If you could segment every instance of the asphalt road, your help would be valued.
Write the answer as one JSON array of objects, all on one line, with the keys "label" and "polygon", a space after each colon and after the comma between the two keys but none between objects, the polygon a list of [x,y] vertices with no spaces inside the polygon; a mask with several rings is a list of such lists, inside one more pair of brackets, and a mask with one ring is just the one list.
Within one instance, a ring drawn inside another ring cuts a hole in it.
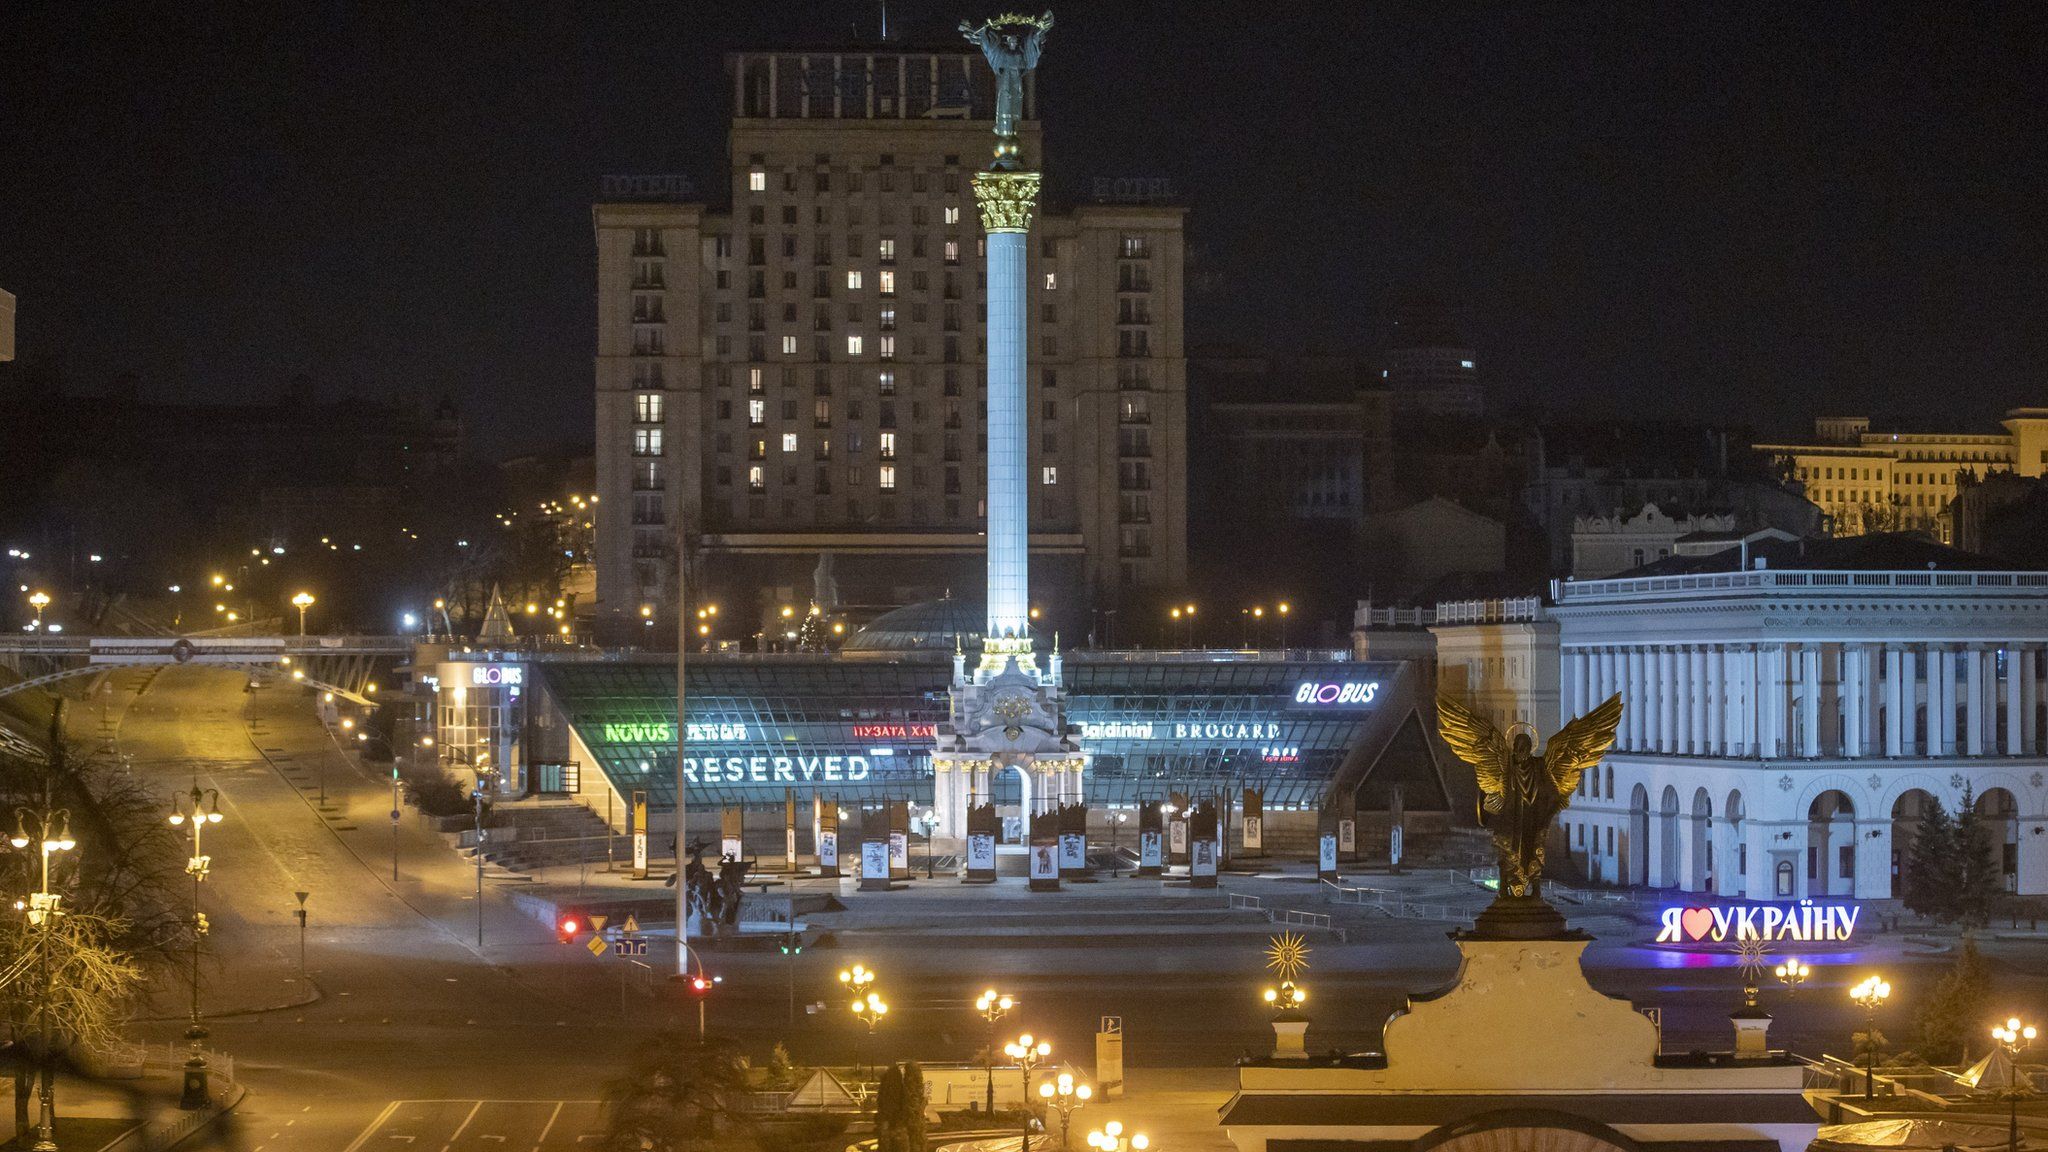
[{"label": "asphalt road", "polygon": [[[245,694],[241,675],[202,668],[120,673],[75,719],[83,732],[105,734],[161,789],[218,788],[225,820],[205,833],[214,868],[202,901],[215,930],[202,988],[214,1045],[231,1055],[251,1097],[216,1143],[250,1152],[518,1151],[570,1147],[596,1123],[590,1102],[640,1038],[662,1025],[695,1028],[696,1014],[674,985],[610,957],[558,944],[549,928],[513,910],[500,883],[487,884],[479,948],[474,871],[408,812],[393,843],[388,774],[356,765],[316,719],[308,693],[285,685]],[[1233,1058],[1271,1043],[1263,1010],[1252,994],[1262,960],[1242,939],[1210,940],[1195,932],[1145,946],[957,948],[925,939],[864,938],[857,947],[811,947],[793,962],[775,954],[715,954],[711,967],[725,978],[705,1012],[712,1031],[738,1036],[759,1059],[780,1039],[800,1062],[888,1058],[974,1060],[988,1034],[970,1001],[991,984],[1022,1000],[1001,1032],[1033,1031],[1087,1064],[1101,1016],[1121,1016],[1133,1069],[1212,1069],[1161,1080],[1161,1095],[1126,1107],[1166,1111],[1154,1126],[1181,1129],[1176,1148],[1226,1147],[1212,1117]],[[1381,1025],[1410,992],[1444,985],[1458,957],[1440,930],[1416,925],[1353,944],[1317,946],[1310,975],[1313,1048],[1374,1049]],[[1730,969],[1596,943],[1587,966],[1597,988],[1661,1010],[1669,1049],[1728,1046],[1737,983]],[[1860,953],[1817,964],[1815,982],[1794,996],[1770,990],[1774,1045],[1841,1051],[1860,1019],[1844,993],[1868,969],[1883,968],[1901,1005],[1922,997],[1946,963],[1902,956],[1896,940],[1877,939]],[[891,1014],[871,1039],[841,1003],[835,972],[857,959],[880,971]],[[2045,1004],[2048,952],[2022,946],[1998,964],[1999,986],[2017,1008]],[[160,987],[141,1032],[156,1042],[179,1037],[186,990],[180,973]],[[303,981],[293,892],[310,892]],[[1912,1031],[1902,1018],[1884,1025],[1896,1035]],[[651,955],[657,973],[673,961]]]}]

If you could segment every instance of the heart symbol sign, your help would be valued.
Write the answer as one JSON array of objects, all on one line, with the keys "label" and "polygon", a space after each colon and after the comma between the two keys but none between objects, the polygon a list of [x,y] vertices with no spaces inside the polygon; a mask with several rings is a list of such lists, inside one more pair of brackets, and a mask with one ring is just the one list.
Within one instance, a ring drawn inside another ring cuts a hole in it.
[{"label": "heart symbol sign", "polygon": [[1680,921],[1682,929],[1691,940],[1697,941],[1706,937],[1714,929],[1714,918],[1710,909],[1703,907],[1693,907],[1682,910]]}]

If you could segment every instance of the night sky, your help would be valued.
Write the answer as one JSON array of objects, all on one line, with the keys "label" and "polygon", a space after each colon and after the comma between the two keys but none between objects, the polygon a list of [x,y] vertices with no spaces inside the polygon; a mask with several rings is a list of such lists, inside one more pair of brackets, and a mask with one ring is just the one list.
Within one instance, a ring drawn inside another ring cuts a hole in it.
[{"label": "night sky", "polygon": [[[2048,402],[2040,367],[2048,357],[2048,6],[1819,4],[1231,4],[1061,3],[1040,78],[1052,193],[1071,200],[1097,176],[1169,176],[1192,207],[1188,340],[1277,351],[1369,348],[1396,293],[1424,289],[1453,301],[1502,398],[1589,411],[1689,416],[1792,432],[1817,410],[1891,412],[1922,426],[1987,426],[2005,406]],[[725,49],[874,39],[878,4],[664,4],[15,4],[0,51],[0,285],[18,294],[21,357],[55,364],[82,391],[132,369],[155,398],[261,399],[301,371],[327,392],[454,394],[486,453],[588,439],[594,287],[589,204],[603,173],[682,173],[715,190],[725,173]],[[959,16],[993,14],[990,5],[892,4],[897,36],[950,43]]]}]

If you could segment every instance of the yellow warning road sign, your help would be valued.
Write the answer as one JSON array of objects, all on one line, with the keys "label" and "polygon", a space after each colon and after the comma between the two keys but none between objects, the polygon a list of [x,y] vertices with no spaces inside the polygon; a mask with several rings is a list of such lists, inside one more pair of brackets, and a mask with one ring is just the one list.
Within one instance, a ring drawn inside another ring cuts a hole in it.
[{"label": "yellow warning road sign", "polygon": [[588,917],[589,924],[593,932],[601,932],[608,921],[608,916],[603,914],[593,914]]},{"label": "yellow warning road sign", "polygon": [[594,935],[585,946],[595,956],[603,956],[609,947],[603,938]]},{"label": "yellow warning road sign", "polygon": [[640,927],[635,914],[629,913],[624,925],[623,931],[630,934],[640,932]]}]

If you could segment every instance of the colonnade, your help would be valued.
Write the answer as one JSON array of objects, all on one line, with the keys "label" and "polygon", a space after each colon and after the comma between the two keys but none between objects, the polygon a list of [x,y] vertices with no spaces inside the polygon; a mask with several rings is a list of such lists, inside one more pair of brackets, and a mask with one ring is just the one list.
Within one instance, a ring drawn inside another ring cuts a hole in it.
[{"label": "colonnade", "polygon": [[1923,641],[1747,642],[1568,646],[1563,650],[1566,715],[1579,715],[1618,691],[1626,703],[1616,749],[1647,753],[1744,758],[2030,755],[2043,752],[2043,645]]}]

